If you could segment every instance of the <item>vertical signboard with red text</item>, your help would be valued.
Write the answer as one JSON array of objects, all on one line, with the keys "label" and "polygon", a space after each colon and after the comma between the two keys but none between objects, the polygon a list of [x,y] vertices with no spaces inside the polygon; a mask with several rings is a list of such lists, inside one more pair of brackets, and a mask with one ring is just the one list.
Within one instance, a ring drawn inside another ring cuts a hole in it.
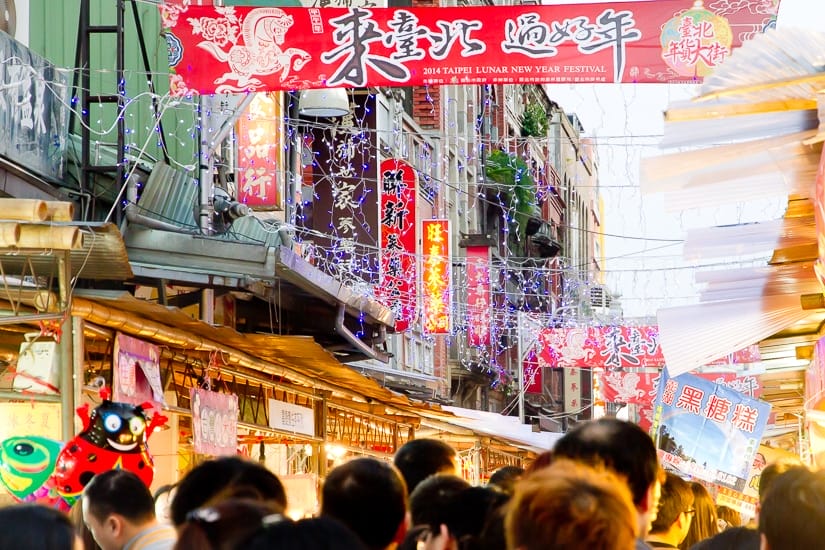
[{"label": "vertical signboard with red text", "polygon": [[278,179],[282,165],[281,158],[283,148],[280,142],[283,132],[281,126],[282,117],[279,93],[257,93],[244,115],[240,117],[236,126],[237,140],[237,201],[259,209],[281,209],[281,192]]},{"label": "vertical signboard with red text", "polygon": [[488,347],[491,343],[491,280],[489,250],[489,246],[467,246],[466,251],[467,273],[467,331],[468,345],[474,347]]},{"label": "vertical signboard with red text", "polygon": [[423,300],[423,331],[428,334],[448,334],[450,330],[451,292],[450,247],[449,220],[423,220],[422,225],[422,251],[423,261],[422,278]]},{"label": "vertical signboard with red text", "polygon": [[382,162],[379,170],[381,199],[379,213],[381,237],[381,251],[379,285],[376,293],[381,301],[393,311],[395,318],[395,329],[399,332],[407,330],[414,320],[417,305],[416,292],[416,209],[417,175],[414,168],[402,159],[387,159]]}]

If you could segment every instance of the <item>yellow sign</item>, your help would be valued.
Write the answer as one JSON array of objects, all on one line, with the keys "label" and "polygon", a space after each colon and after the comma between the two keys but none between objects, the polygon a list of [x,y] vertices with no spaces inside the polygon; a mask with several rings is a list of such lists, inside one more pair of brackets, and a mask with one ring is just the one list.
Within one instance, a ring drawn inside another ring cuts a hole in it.
[{"label": "yellow sign", "polygon": [[17,436],[41,436],[57,440],[61,439],[61,409],[59,403],[13,402],[1,402],[0,407],[0,417],[3,421],[0,425],[0,441]]}]

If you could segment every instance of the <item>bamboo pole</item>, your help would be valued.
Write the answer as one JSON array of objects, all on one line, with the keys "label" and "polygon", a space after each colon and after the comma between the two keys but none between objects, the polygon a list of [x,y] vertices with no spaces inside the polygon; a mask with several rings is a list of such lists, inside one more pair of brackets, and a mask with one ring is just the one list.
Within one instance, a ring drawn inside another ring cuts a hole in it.
[{"label": "bamboo pole", "polygon": [[22,225],[20,229],[20,236],[17,247],[22,248],[41,248],[65,250],[70,250],[82,247],[82,234],[78,227],[49,225]]},{"label": "bamboo pole", "polygon": [[52,221],[65,222],[73,221],[74,217],[74,205],[72,202],[64,201],[46,201],[47,211],[47,219]]},{"label": "bamboo pole", "polygon": [[17,247],[21,233],[20,224],[15,222],[0,222],[0,248],[5,247]]},{"label": "bamboo pole", "polygon": [[34,199],[22,199],[0,198],[0,219],[9,220],[32,221],[42,221],[46,220],[48,212],[48,208],[45,201]]}]

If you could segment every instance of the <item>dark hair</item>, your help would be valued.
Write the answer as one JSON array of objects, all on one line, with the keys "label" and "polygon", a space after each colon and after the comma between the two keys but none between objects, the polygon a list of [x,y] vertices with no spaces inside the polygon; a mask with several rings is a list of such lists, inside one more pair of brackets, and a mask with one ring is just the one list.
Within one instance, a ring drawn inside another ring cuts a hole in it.
[{"label": "dark hair", "polygon": [[515,484],[524,474],[525,470],[518,466],[508,465],[497,469],[490,477],[488,481],[488,486],[492,486],[505,492],[505,493],[512,494]]},{"label": "dark hair", "polygon": [[509,495],[498,490],[486,487],[469,487],[452,495],[441,509],[442,515],[431,519],[430,530],[434,533],[438,533],[441,525],[446,525],[450,534],[457,539],[459,549],[464,550],[475,549],[479,547],[482,535],[485,531],[489,531],[491,522],[503,520],[500,516],[496,516],[496,511],[509,501]]},{"label": "dark hair", "polygon": [[[366,550],[364,544],[353,532],[340,522],[332,518],[322,517],[302,519],[296,522],[288,521],[273,523],[258,531],[256,535],[244,545],[242,550],[268,550],[276,548],[280,550]],[[230,550],[241,550],[234,548]]]},{"label": "dark hair", "polygon": [[660,469],[655,445],[649,435],[639,425],[610,417],[586,422],[578,426],[558,440],[553,449],[555,459],[564,457],[593,464],[602,464],[620,474],[625,478],[633,496],[633,501],[636,506],[642,503],[649,489],[659,476]]},{"label": "dark hair", "polygon": [[662,485],[661,494],[657,516],[653,522],[650,529],[650,533],[663,533],[670,529],[674,522],[679,518],[680,514],[687,512],[693,505],[694,501],[694,497],[690,484],[674,473],[667,472],[665,481]]},{"label": "dark hair", "polygon": [[84,550],[101,550],[90,529],[83,520],[82,513],[82,496],[76,500],[68,514],[70,521],[74,524],[75,532],[80,538],[83,543]]},{"label": "dark hair", "polygon": [[527,466],[525,470],[525,474],[530,474],[538,470],[548,466],[552,464],[554,456],[553,450],[546,450],[541,453]]},{"label": "dark hair", "polygon": [[287,506],[286,492],[278,477],[259,463],[233,456],[209,460],[196,466],[178,483],[175,495],[170,506],[170,516],[175,527],[184,524],[188,513],[198,508],[211,505],[230,498],[245,498],[267,502],[278,506],[282,512]]},{"label": "dark hair", "polygon": [[353,530],[370,549],[383,549],[394,541],[399,532],[399,528],[405,522],[407,509],[407,495],[405,483],[399,472],[391,465],[373,458],[362,457],[347,462],[333,469],[328,475],[322,487],[321,514],[333,517]]},{"label": "dark hair", "polygon": [[447,505],[454,494],[471,486],[468,482],[457,476],[449,474],[436,474],[429,477],[420,483],[410,495],[409,506],[413,525],[434,524],[434,517],[440,517],[443,509]]},{"label": "dark hair", "polygon": [[692,547],[691,550],[760,550],[760,535],[757,530],[745,527],[740,526],[736,527],[732,527],[714,536],[699,542]]},{"label": "dark hair", "polygon": [[154,501],[157,502],[160,497],[175,490],[177,485],[176,482],[172,484],[165,484],[159,487],[152,495]]},{"label": "dark hair", "polygon": [[273,506],[257,500],[241,499],[228,499],[209,507],[193,510],[187,516],[187,520],[178,528],[179,536],[174,550],[223,550],[243,547],[266,523],[280,521],[291,521],[279,514],[279,510],[274,510]]},{"label": "dark hair", "polygon": [[124,469],[117,469],[103,472],[95,475],[84,488],[83,499],[87,501],[87,509],[90,513],[101,521],[113,514],[117,514],[134,523],[142,523],[152,520],[155,516],[154,502],[148,488],[140,478],[132,472]]},{"label": "dark hair", "polygon": [[759,517],[759,531],[764,535],[771,550],[780,550],[806,548],[820,548],[825,538],[825,471],[814,472],[803,466],[795,466],[774,478],[762,502]]},{"label": "dark hair", "polygon": [[37,504],[15,504],[0,509],[0,549],[29,550],[73,550],[75,539],[75,530],[68,516],[56,509]]},{"label": "dark hair", "polygon": [[396,451],[394,458],[394,464],[401,473],[406,483],[408,492],[411,493],[421,481],[432,475],[455,467],[455,461],[456,451],[449,445],[441,440],[424,438],[409,441]]},{"label": "dark hair", "polygon": [[792,468],[799,467],[801,464],[785,460],[781,460],[767,465],[763,469],[760,474],[758,487],[759,499],[762,500],[776,477]]},{"label": "dark hair", "polygon": [[742,522],[741,514],[732,508],[722,505],[718,505],[716,509],[717,518],[724,521],[726,525],[726,528],[737,527],[741,526]]}]

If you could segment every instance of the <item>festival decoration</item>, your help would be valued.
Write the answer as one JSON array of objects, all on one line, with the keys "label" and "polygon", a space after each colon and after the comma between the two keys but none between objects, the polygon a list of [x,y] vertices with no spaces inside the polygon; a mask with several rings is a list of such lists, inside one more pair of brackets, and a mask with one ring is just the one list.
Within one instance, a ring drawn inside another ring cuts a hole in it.
[{"label": "festival decoration", "polygon": [[143,406],[109,401],[107,390],[102,390],[103,402],[92,410],[90,416],[88,404],[76,409],[83,422],[83,430],[75,437],[66,443],[57,458],[54,472],[49,480],[55,491],[71,504],[81,494],[84,487],[96,474],[113,469],[126,469],[135,473],[148,486],[152,483],[154,472],[154,464],[146,443],[148,436],[158,427],[166,423],[167,417],[155,413],[148,422]]},{"label": "festival decoration", "polygon": [[44,484],[52,473],[61,447],[61,442],[41,436],[19,436],[7,438],[0,443],[0,481],[14,498],[21,501],[29,500]]}]

